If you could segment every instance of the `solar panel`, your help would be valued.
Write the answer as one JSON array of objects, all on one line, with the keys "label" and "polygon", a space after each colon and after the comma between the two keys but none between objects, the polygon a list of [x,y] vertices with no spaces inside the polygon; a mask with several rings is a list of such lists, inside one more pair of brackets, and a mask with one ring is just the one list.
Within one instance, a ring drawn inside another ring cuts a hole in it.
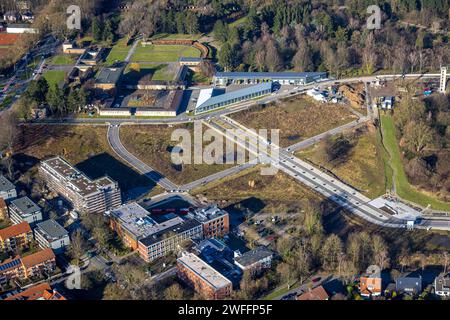
[{"label": "solar panel", "polygon": [[3,271],[15,266],[19,265],[20,264],[20,260],[18,259],[16,260],[14,260],[3,265],[0,265],[0,271]]}]

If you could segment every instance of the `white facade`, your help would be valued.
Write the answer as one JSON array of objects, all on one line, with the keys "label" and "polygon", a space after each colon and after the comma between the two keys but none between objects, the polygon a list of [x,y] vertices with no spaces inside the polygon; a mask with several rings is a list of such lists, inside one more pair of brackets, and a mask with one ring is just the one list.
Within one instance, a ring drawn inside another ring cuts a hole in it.
[{"label": "white facade", "polygon": [[25,27],[7,27],[6,32],[10,34],[16,34],[33,33],[37,33],[37,29],[33,28]]},{"label": "white facade", "polygon": [[68,232],[61,226],[52,220],[48,220],[38,224],[37,225],[34,231],[36,241],[38,242],[40,247],[44,249],[46,248],[50,248],[56,252],[60,252],[66,247],[70,245],[70,240]]},{"label": "white facade", "polygon": [[441,67],[440,78],[440,85],[439,90],[441,93],[445,93],[446,91],[447,72],[447,67]]}]

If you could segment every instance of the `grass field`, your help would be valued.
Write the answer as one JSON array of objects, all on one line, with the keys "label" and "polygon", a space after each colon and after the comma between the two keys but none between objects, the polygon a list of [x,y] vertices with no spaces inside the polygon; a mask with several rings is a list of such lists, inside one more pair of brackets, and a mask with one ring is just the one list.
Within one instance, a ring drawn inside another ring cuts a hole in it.
[{"label": "grass field", "polygon": [[355,116],[344,107],[336,104],[326,104],[317,102],[305,97],[294,97],[277,103],[266,106],[258,106],[242,112],[232,114],[231,117],[249,128],[256,129],[280,129],[280,146],[287,147],[295,143],[310,137],[355,120]]},{"label": "grass field", "polygon": [[51,58],[48,63],[51,65],[71,65],[75,63],[75,57],[70,55],[62,54],[58,55],[57,55]]},{"label": "grass field", "polygon": [[166,64],[159,64],[139,63],[139,68],[140,68],[139,72],[131,69],[131,65],[129,64],[126,69],[124,75],[125,77],[129,76],[137,80],[145,76],[151,75],[151,79],[154,80],[165,81],[169,81],[173,79],[175,75],[175,71]]},{"label": "grass field", "polygon": [[370,198],[375,198],[383,194],[390,188],[388,178],[386,180],[383,160],[380,148],[382,147],[377,144],[377,132],[364,130],[357,140],[348,158],[342,163],[334,165],[324,160],[320,151],[320,144],[308,149],[299,151],[297,155],[329,170],[344,181],[355,187]]},{"label": "grass field", "polygon": [[145,194],[159,188],[159,193],[163,190],[156,186],[152,181],[133,170],[119,160],[109,145],[106,138],[107,126],[43,126],[23,126],[23,130],[24,138],[21,145],[18,146],[16,154],[24,160],[19,162],[26,162],[36,164],[41,160],[52,156],[59,155],[64,157],[71,163],[75,165],[92,178],[96,178],[106,174],[118,182],[122,190],[128,193],[132,193],[137,196]]},{"label": "grass field", "polygon": [[227,206],[231,210],[239,208],[247,208],[253,212],[299,212],[308,200],[318,204],[322,202],[323,198],[313,191],[281,172],[271,176],[260,175],[260,167],[255,167],[234,175],[193,190],[193,195],[200,195],[206,197],[208,200],[220,203],[222,207]]},{"label": "grass field", "polygon": [[144,162],[151,166],[177,184],[184,184],[212,174],[233,166],[225,164],[188,164],[180,166],[174,165],[171,160],[171,149],[179,143],[175,141],[171,141],[171,135],[174,130],[178,128],[184,128],[193,131],[192,126],[182,125],[172,127],[162,125],[156,126],[121,126],[120,134],[122,142],[126,149]]},{"label": "grass field", "polygon": [[177,61],[181,57],[200,57],[200,51],[195,48],[190,46],[176,45],[150,45],[143,47],[142,45],[138,45],[136,51],[131,59],[132,61],[165,62],[173,62]]},{"label": "grass field", "polygon": [[426,206],[430,205],[433,209],[440,210],[450,211],[450,203],[444,202],[432,196],[419,191],[411,185],[408,181],[403,165],[400,150],[396,138],[394,122],[391,116],[383,115],[382,114],[381,119],[383,138],[383,142],[387,150],[390,157],[390,164],[394,173],[394,180],[398,196],[404,199],[426,207]]},{"label": "grass field", "polygon": [[126,39],[120,39],[112,48],[107,57],[105,62],[107,65],[111,65],[115,63],[116,59],[118,61],[123,61],[126,57],[131,46],[127,46]]},{"label": "grass field", "polygon": [[56,85],[57,85],[62,82],[63,82],[66,74],[64,71],[56,70],[49,70],[43,74],[43,76],[47,81],[50,87]]}]

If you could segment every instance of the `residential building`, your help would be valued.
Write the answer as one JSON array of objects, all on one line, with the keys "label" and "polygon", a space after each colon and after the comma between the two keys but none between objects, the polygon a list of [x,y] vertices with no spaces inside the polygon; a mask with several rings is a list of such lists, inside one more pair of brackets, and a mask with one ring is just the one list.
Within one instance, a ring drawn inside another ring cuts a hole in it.
[{"label": "residential building", "polygon": [[194,219],[183,219],[179,217],[175,217],[171,219],[154,225],[148,236],[139,240],[138,249],[140,255],[147,263],[154,260],[178,249],[180,249],[180,245],[185,241],[193,239],[203,239],[203,231],[202,224]]},{"label": "residential building", "polygon": [[189,214],[189,216],[198,221],[202,224],[203,230],[203,236],[206,238],[218,237],[222,237],[229,233],[229,216],[227,212],[219,208],[215,205],[211,205],[204,208],[200,208]]},{"label": "residential building", "polygon": [[115,89],[119,82],[122,76],[124,69],[124,67],[106,67],[102,69],[101,69],[97,76],[95,80],[94,88],[104,90],[108,90]]},{"label": "residential building", "polygon": [[422,277],[420,276],[418,277],[401,277],[397,279],[396,280],[396,291],[400,293],[405,293],[409,294],[414,295],[420,294],[422,291]]},{"label": "residential building", "polygon": [[447,273],[447,275],[442,274],[435,278],[434,286],[435,288],[435,294],[438,295],[442,297],[450,297],[450,277]]},{"label": "residential building", "polygon": [[31,287],[19,293],[9,296],[3,300],[7,301],[20,300],[22,301],[29,300],[68,300],[56,290],[51,288],[50,283],[42,283]]},{"label": "residential building", "polygon": [[104,213],[121,205],[121,192],[118,183],[106,176],[93,180],[82,173],[63,158],[58,156],[41,162],[39,169],[40,174],[47,183],[48,187],[59,194],[70,202],[76,211],[88,213]]},{"label": "residential building", "polygon": [[148,262],[152,261],[169,253],[178,249],[180,244],[184,241],[191,239],[203,239],[203,231],[202,224],[196,220],[191,218],[185,219],[174,215],[161,222],[154,221],[149,212],[136,203],[129,203],[109,212],[110,222],[111,228],[117,232],[121,237],[125,245],[139,252],[141,258]]},{"label": "residential building", "polygon": [[27,248],[33,239],[33,235],[32,231],[28,222],[22,222],[6,228],[0,230],[0,252],[13,252],[17,249]]},{"label": "residential building", "polygon": [[8,209],[7,205],[5,201],[1,196],[0,198],[0,221],[6,220],[8,217]]},{"label": "residential building", "polygon": [[4,284],[11,280],[17,279],[22,280],[28,279],[34,277],[38,277],[44,274],[52,274],[56,269],[56,262],[54,252],[48,248],[22,258],[18,256],[6,260],[0,263],[0,285]]},{"label": "residential building", "polygon": [[0,176],[0,198],[2,198],[6,201],[16,198],[17,196],[15,185],[10,182],[5,176],[1,175]]},{"label": "residential building", "polygon": [[42,221],[42,213],[41,208],[37,205],[29,198],[26,195],[25,197],[19,198],[11,201],[9,208],[9,213],[11,221],[15,224],[18,224],[22,222],[27,222],[33,227],[37,222]]},{"label": "residential building", "polygon": [[243,272],[234,262],[234,252],[223,242],[218,239],[214,238],[210,238],[201,241],[196,245],[195,250],[196,255],[205,262],[225,277],[232,282],[234,288],[238,288],[242,278]]},{"label": "residential building", "polygon": [[184,253],[181,257],[177,259],[177,273],[180,279],[193,288],[197,292],[207,299],[223,299],[229,297],[232,292],[232,282],[225,277],[201,259],[192,253]]},{"label": "residential building", "polygon": [[327,74],[326,72],[217,72],[212,81],[217,85],[240,84],[252,84],[266,82],[271,82],[278,83],[282,85],[303,85],[322,80],[326,78]]},{"label": "residential building", "polygon": [[296,300],[329,300],[329,296],[325,289],[321,285],[312,289],[308,289],[308,291],[298,296],[297,296]]},{"label": "residential building", "polygon": [[41,248],[51,248],[55,253],[59,253],[64,251],[66,247],[70,245],[70,241],[69,234],[62,226],[55,221],[51,219],[44,221],[37,224],[34,230],[35,238]]},{"label": "residential building", "polygon": [[259,84],[242,89],[237,90],[229,92],[219,95],[213,96],[208,99],[200,105],[196,106],[195,111],[196,114],[207,112],[214,109],[223,108],[230,105],[249,100],[257,98],[264,95],[270,94],[272,91],[272,82],[265,82]]},{"label": "residential building", "polygon": [[370,265],[367,269],[365,274],[360,277],[360,294],[365,297],[376,296],[380,296],[382,291],[382,284],[381,271],[379,267],[375,265]]},{"label": "residential building", "polygon": [[254,271],[258,271],[262,269],[270,268],[271,266],[273,254],[271,250],[270,250],[265,247],[259,247],[244,253],[235,258],[235,264],[244,271],[249,270]]}]

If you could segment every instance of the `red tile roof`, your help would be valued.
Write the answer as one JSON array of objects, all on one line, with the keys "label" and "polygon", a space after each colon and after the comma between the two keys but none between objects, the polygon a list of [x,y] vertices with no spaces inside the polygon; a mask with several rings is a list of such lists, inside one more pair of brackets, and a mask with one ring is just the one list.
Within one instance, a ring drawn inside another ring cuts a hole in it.
[{"label": "red tile roof", "polygon": [[26,256],[21,259],[23,264],[27,269],[31,267],[35,266],[47,261],[55,259],[55,256],[52,250],[53,249],[48,248],[33,254]]},{"label": "red tile roof", "polygon": [[24,222],[17,224],[0,230],[0,239],[5,240],[22,234],[31,232],[31,230],[30,226],[27,222]]},{"label": "red tile roof", "polygon": [[319,286],[297,297],[297,300],[327,300],[329,299],[329,295],[328,294],[323,287],[324,286]]},{"label": "red tile roof", "polygon": [[4,300],[36,300],[40,299],[51,300],[68,300],[56,291],[52,289],[48,283],[43,283],[31,287],[19,293],[9,297]]}]

